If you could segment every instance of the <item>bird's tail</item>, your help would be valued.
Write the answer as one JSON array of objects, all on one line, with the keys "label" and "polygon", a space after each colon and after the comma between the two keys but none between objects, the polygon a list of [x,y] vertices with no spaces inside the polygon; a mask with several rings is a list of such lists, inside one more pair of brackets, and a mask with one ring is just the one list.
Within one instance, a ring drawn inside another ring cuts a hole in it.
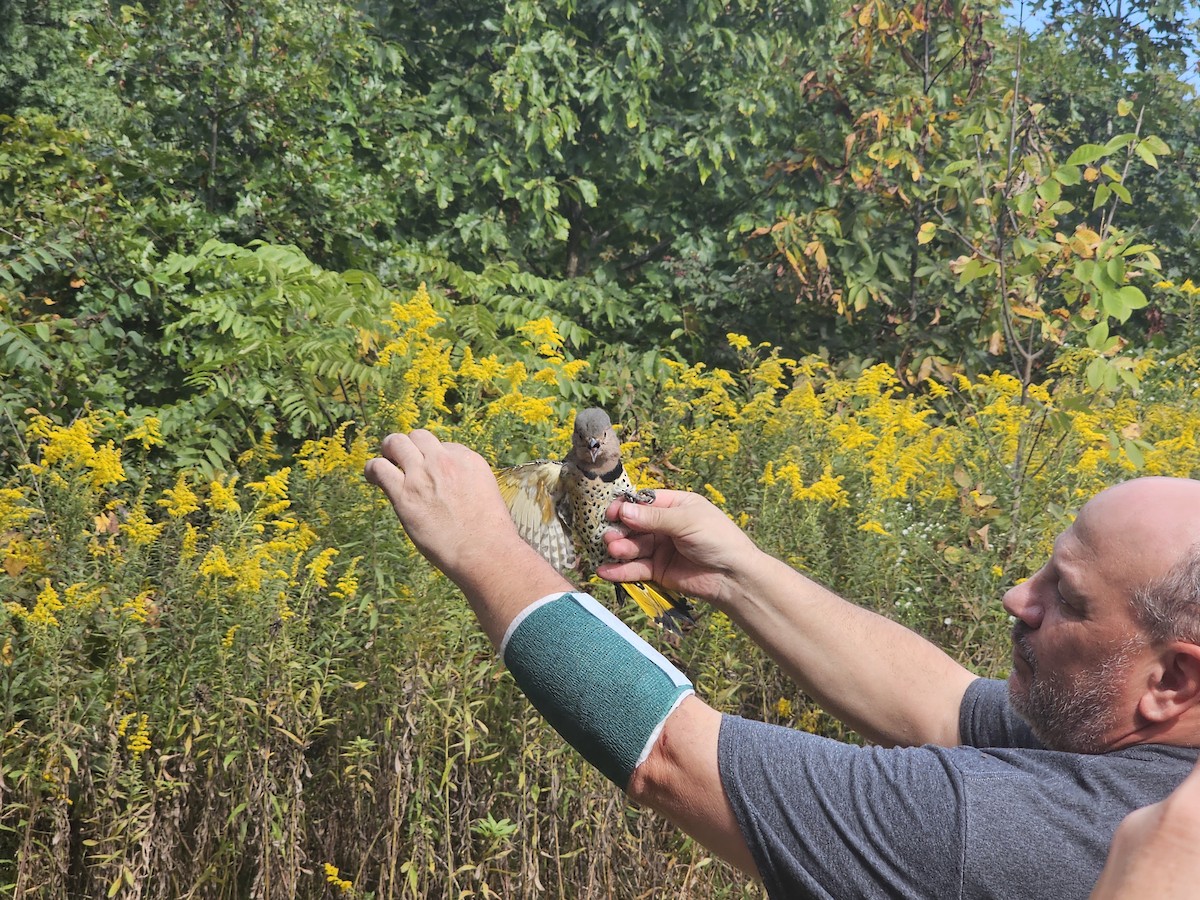
[{"label": "bird's tail", "polygon": [[666,589],[652,582],[624,582],[615,585],[618,600],[632,599],[645,614],[668,631],[680,636],[690,631],[696,624],[695,611],[686,598],[677,592]]}]

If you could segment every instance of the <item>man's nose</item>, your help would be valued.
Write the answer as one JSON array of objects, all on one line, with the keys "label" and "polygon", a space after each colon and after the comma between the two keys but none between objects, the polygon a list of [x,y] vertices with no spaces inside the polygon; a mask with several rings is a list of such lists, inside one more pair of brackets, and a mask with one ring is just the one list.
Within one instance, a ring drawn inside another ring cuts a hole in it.
[{"label": "man's nose", "polygon": [[1044,615],[1044,604],[1038,598],[1036,589],[1037,575],[1020,584],[1015,585],[1006,592],[1003,599],[1003,605],[1006,611],[1031,629],[1039,627]]}]

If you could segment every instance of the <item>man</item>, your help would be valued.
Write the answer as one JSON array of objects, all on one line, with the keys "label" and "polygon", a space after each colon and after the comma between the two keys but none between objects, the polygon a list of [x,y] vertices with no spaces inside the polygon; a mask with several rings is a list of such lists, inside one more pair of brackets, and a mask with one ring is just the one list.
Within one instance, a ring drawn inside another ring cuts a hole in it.
[{"label": "man", "polygon": [[720,511],[697,495],[662,490],[652,506],[615,502],[609,511],[630,533],[605,535],[613,559],[599,570],[608,580],[652,580],[725,610],[820,704],[881,746],[861,747],[720,714],[696,697],[678,670],[605,619],[517,536],[486,462],[471,451],[420,430],[384,439],[380,457],[367,463],[367,478],[383,489],[416,547],[460,586],[521,688],[564,736],[640,804],[649,805],[725,859],[763,880],[772,896],[1085,897],[1097,880],[1116,825],[1134,808],[1161,800],[1186,777],[1200,746],[1200,636],[1196,629],[1200,576],[1200,481],[1143,478],[1104,491],[1084,507],[1041,571],[1006,594],[1005,607],[1016,618],[1011,685],[978,679],[918,634],[840,598],[764,553]]}]

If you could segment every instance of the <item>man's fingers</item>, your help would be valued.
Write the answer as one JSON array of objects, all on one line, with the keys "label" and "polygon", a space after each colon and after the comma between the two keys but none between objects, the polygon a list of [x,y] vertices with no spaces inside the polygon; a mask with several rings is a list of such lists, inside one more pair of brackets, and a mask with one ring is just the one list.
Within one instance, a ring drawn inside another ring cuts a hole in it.
[{"label": "man's fingers", "polygon": [[435,436],[426,431],[419,429],[407,434],[393,433],[386,436],[381,444],[380,455],[406,471],[421,463],[426,455],[437,447],[439,442]]},{"label": "man's fingers", "polygon": [[620,530],[614,528],[606,531],[603,535],[607,550],[610,556],[615,559],[631,559],[651,555],[655,546],[655,537],[650,534],[625,534]]},{"label": "man's fingers", "polygon": [[368,482],[381,488],[390,499],[394,500],[401,490],[404,478],[404,472],[389,459],[381,457],[376,457],[367,461],[364,471],[365,477]]}]

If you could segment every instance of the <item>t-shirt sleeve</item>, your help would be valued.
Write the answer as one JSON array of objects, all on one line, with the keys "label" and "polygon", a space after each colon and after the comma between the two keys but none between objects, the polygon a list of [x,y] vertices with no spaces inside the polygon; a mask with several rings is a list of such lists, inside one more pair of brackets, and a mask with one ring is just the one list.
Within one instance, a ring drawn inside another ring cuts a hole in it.
[{"label": "t-shirt sleeve", "polygon": [[771,898],[788,897],[922,896],[959,897],[962,885],[961,778],[934,748],[885,749],[850,745],[806,733],[726,715],[722,720],[718,751],[723,786]]},{"label": "t-shirt sleeve", "polygon": [[1027,723],[1014,712],[1009,701],[1006,681],[978,678],[968,686],[960,708],[960,736],[964,745],[980,748],[1022,748],[1041,749],[1045,746],[1034,736]]}]

